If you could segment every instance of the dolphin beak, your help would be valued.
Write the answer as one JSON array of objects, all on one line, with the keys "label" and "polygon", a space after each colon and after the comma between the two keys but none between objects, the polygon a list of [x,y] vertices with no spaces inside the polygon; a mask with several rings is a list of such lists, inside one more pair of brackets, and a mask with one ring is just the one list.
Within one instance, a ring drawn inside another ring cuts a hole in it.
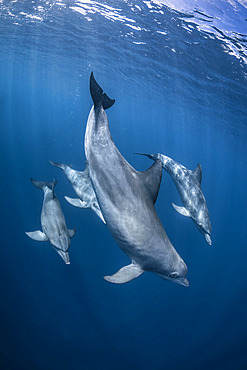
[{"label": "dolphin beak", "polygon": [[183,286],[188,287],[189,285],[189,281],[185,278],[180,278],[177,280],[178,284],[179,284]]},{"label": "dolphin beak", "polygon": [[70,264],[70,260],[68,252],[65,252],[59,249],[56,249],[56,250],[58,253],[62,258],[67,265]]},{"label": "dolphin beak", "polygon": [[99,210],[96,211],[96,212],[99,217],[103,222],[105,225],[106,223],[106,222],[103,216],[101,211]]},{"label": "dolphin beak", "polygon": [[209,234],[205,234],[205,238],[208,244],[211,245],[212,245],[212,243],[211,238]]}]

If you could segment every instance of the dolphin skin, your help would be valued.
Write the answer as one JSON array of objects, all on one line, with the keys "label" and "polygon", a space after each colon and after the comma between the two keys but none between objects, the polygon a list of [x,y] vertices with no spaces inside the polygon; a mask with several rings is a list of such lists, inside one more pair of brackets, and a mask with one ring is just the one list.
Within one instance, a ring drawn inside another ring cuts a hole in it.
[{"label": "dolphin skin", "polygon": [[181,198],[184,207],[178,206],[172,203],[175,210],[179,213],[192,219],[199,230],[204,236],[208,244],[212,246],[211,235],[211,224],[208,210],[205,198],[201,189],[202,171],[201,165],[199,163],[196,169],[192,171],[170,158],[160,153],[150,154],[136,153],[138,154],[145,155],[156,162],[157,159],[161,160],[163,168],[165,169],[172,178],[176,186]]},{"label": "dolphin skin", "polygon": [[156,160],[154,164],[146,172],[138,172],[125,160],[116,147],[112,139],[105,110],[113,105],[115,101],[108,98],[96,81],[92,73],[90,79],[90,90],[94,105],[89,114],[85,136],[85,152],[89,167],[89,172],[99,204],[101,210],[107,225],[113,237],[121,249],[131,260],[131,264],[123,267],[112,276],[105,276],[105,280],[119,284],[128,282],[139,276],[145,271],[150,271],[165,279],[184,286],[188,286],[187,273],[187,267],[172,245],[159,219],[154,206],[159,190],[162,173],[162,165],[160,160]]},{"label": "dolphin skin", "polygon": [[65,199],[71,204],[76,207],[83,208],[91,208],[98,216],[105,224],[105,221],[101,212],[92,184],[89,174],[89,171],[87,161],[86,162],[86,167],[84,171],[77,171],[73,169],[69,166],[65,164],[57,163],[50,161],[50,163],[54,166],[62,169],[65,175],[71,184],[78,198],[75,199],[65,196]]},{"label": "dolphin skin", "polygon": [[34,186],[43,190],[44,192],[44,197],[42,210],[41,215],[41,219],[42,231],[26,232],[27,235],[32,239],[38,241],[49,241],[53,247],[63,259],[66,264],[70,264],[70,260],[68,251],[70,244],[70,240],[74,235],[76,231],[75,229],[67,229],[65,220],[59,201],[54,192],[54,188],[56,184],[55,180],[53,183],[37,181],[31,179]]}]

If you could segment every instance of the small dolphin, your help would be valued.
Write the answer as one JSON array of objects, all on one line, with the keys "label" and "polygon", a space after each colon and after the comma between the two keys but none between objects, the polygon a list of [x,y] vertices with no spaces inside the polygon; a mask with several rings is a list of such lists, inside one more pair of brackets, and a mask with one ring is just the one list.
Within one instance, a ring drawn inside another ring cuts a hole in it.
[{"label": "small dolphin", "polygon": [[68,251],[70,244],[70,240],[74,235],[77,229],[67,229],[65,220],[59,201],[54,192],[54,188],[56,184],[55,179],[53,183],[45,182],[41,182],[31,179],[34,186],[43,190],[44,192],[44,198],[42,210],[41,215],[41,219],[42,231],[26,232],[27,235],[32,239],[38,241],[49,241],[53,247],[63,259],[66,264],[70,264],[70,260],[69,256]]},{"label": "small dolphin", "polygon": [[86,160],[86,167],[84,172],[74,170],[70,166],[65,164],[57,163],[50,161],[50,163],[54,166],[62,169],[65,175],[71,184],[75,192],[78,197],[74,199],[67,196],[64,197],[69,203],[76,207],[83,208],[91,208],[105,224],[105,221],[99,207],[89,174],[88,164]]},{"label": "small dolphin", "polygon": [[121,284],[135,279],[145,271],[150,271],[165,279],[187,287],[189,284],[186,278],[187,272],[187,267],[172,245],[159,219],[154,206],[159,190],[162,173],[162,165],[159,159],[146,172],[138,172],[125,160],[116,147],[112,139],[105,110],[113,105],[115,101],[108,98],[96,81],[92,73],[90,79],[90,91],[94,103],[88,118],[85,137],[85,152],[89,167],[90,176],[103,216],[112,235],[121,249],[133,261],[129,265],[121,268],[118,272],[111,276],[105,276],[105,280],[112,283]]},{"label": "small dolphin", "polygon": [[161,160],[163,168],[170,174],[176,186],[181,198],[184,207],[178,206],[172,203],[175,210],[179,213],[192,219],[199,230],[204,236],[208,244],[212,246],[211,236],[211,224],[205,198],[201,189],[202,171],[201,165],[199,163],[196,169],[192,171],[168,157],[160,153],[152,154],[135,153],[138,154],[145,155],[151,159],[156,160]]}]

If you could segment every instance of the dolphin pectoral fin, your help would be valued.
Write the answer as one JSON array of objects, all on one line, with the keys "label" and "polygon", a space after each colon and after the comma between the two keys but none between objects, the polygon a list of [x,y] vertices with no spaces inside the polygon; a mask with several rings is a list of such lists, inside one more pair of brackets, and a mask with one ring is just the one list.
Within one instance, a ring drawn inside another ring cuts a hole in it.
[{"label": "dolphin pectoral fin", "polygon": [[190,217],[190,214],[185,207],[178,206],[173,203],[172,204],[172,205],[177,212],[184,216],[189,217]]},{"label": "dolphin pectoral fin", "polygon": [[117,272],[114,275],[110,276],[105,276],[104,279],[109,282],[117,284],[121,284],[126,283],[138,277],[144,272],[137,264],[133,263],[130,263],[132,264],[123,267]]},{"label": "dolphin pectoral fin", "polygon": [[205,234],[205,238],[208,244],[211,245],[212,245],[212,241],[210,235],[209,234]]},{"label": "dolphin pectoral fin", "polygon": [[74,229],[68,229],[69,237],[72,238],[74,237],[72,236],[74,236],[76,232],[76,228],[72,228]]},{"label": "dolphin pectoral fin", "polygon": [[199,183],[200,184],[201,184],[202,178],[202,168],[200,164],[198,164],[198,165],[194,171],[192,171],[192,173]]},{"label": "dolphin pectoral fin", "polygon": [[67,252],[65,252],[59,249],[55,249],[62,258],[66,264],[70,264],[70,262],[69,253]]},{"label": "dolphin pectoral fin", "polygon": [[38,241],[48,241],[48,237],[42,232],[38,230],[37,231],[31,232],[26,232],[26,236],[27,235],[32,239]]},{"label": "dolphin pectoral fin", "polygon": [[88,204],[86,203],[88,202],[82,201],[78,198],[71,198],[67,196],[65,196],[65,198],[68,202],[69,203],[74,206],[80,208],[89,208]]}]

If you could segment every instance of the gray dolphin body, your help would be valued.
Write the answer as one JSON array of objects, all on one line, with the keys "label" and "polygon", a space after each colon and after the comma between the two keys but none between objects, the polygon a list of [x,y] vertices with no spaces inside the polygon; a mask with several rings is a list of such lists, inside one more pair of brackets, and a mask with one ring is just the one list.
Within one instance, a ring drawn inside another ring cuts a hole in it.
[{"label": "gray dolphin body", "polygon": [[176,211],[183,215],[191,218],[199,230],[204,236],[208,244],[211,245],[212,243],[210,235],[211,235],[211,224],[208,210],[205,198],[201,189],[202,171],[201,165],[199,163],[196,169],[192,171],[170,158],[160,153],[154,154],[144,154],[154,160],[160,159],[163,167],[168,173],[172,178],[176,186],[181,198],[184,207],[177,206],[172,203],[172,204]]},{"label": "gray dolphin body", "polygon": [[71,204],[76,207],[83,208],[91,208],[105,224],[105,221],[102,214],[95,194],[89,174],[88,164],[86,161],[86,167],[84,171],[77,171],[73,169],[69,166],[65,164],[57,163],[50,161],[50,163],[56,167],[61,168],[67,178],[71,184],[78,198],[75,199],[65,196],[65,199]]},{"label": "gray dolphin body", "polygon": [[88,118],[85,137],[85,152],[89,167],[90,175],[101,210],[107,225],[112,235],[121,249],[131,259],[132,263],[122,268],[114,275],[104,277],[107,281],[119,284],[128,282],[139,276],[145,271],[153,272],[163,278],[185,286],[189,284],[186,278],[187,268],[184,262],[172,245],[159,219],[154,206],[159,190],[162,173],[162,165],[160,160],[156,161],[151,168],[144,172],[138,172],[124,159],[116,147],[112,139],[105,110],[115,103],[105,95],[91,73],[90,84],[90,91],[94,103]]},{"label": "gray dolphin body", "polygon": [[59,201],[54,192],[55,182],[51,183],[35,181],[32,178],[31,180],[34,186],[43,190],[44,192],[44,197],[42,210],[41,215],[41,219],[42,231],[26,232],[27,235],[32,239],[38,241],[49,241],[53,247],[63,259],[66,264],[70,264],[70,260],[68,251],[70,244],[70,240],[74,235],[76,231],[75,229],[68,230],[67,228],[65,220]]}]

